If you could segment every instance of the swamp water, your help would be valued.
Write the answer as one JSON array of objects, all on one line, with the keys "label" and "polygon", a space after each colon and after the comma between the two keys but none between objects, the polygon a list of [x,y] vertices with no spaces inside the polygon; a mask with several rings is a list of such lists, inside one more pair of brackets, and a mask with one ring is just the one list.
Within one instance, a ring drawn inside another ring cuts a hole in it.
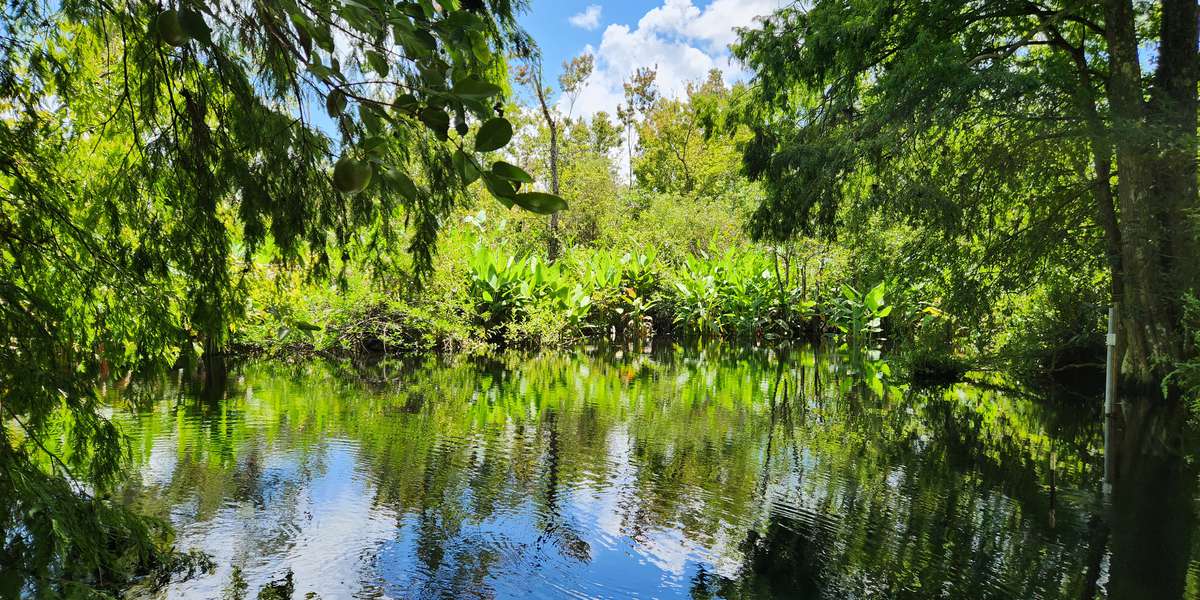
[{"label": "swamp water", "polygon": [[233,369],[222,383],[204,386],[184,378],[133,386],[113,402],[113,417],[132,440],[135,469],[123,493],[125,501],[176,526],[178,547],[211,554],[216,569],[143,595],[158,598],[301,598],[1155,598],[1196,597],[1200,577],[1195,526],[1197,468],[1162,452],[1108,500],[1101,494],[1102,442],[1098,399],[1046,400],[967,384],[928,390],[892,387],[818,354],[711,348],[705,351],[552,354],[483,360],[425,360],[364,366],[316,361],[295,365],[253,361]]}]

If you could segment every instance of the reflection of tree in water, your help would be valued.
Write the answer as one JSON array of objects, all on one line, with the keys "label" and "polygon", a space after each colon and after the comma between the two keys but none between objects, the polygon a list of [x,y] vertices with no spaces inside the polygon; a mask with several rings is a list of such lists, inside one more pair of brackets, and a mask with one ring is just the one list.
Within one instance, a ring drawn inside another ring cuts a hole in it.
[{"label": "reflection of tree in water", "polygon": [[[197,439],[183,439],[189,458],[176,465],[163,510],[196,493],[215,505],[227,497],[271,506],[293,500],[274,496],[262,470],[264,459],[282,450],[320,456],[323,442],[332,437],[354,440],[358,469],[370,480],[374,506],[386,507],[411,534],[417,569],[406,583],[418,595],[488,595],[498,579],[543,560],[581,567],[607,549],[596,545],[590,525],[578,523],[577,491],[615,490],[619,531],[651,554],[666,533],[675,532],[704,552],[692,556],[692,589],[697,597],[927,597],[933,593],[976,598],[1089,597],[1097,589],[1109,541],[1106,512],[1093,498],[1099,482],[1098,426],[1081,427],[1062,409],[981,387],[896,391],[855,381],[821,357],[804,351],[780,361],[765,353],[711,351],[705,356],[570,357],[504,358],[485,364],[429,362],[376,374],[367,389],[354,383],[354,371],[260,367],[242,374],[255,388],[253,404],[226,393],[222,401],[182,403],[178,411],[202,422]],[[1115,497],[1122,520],[1112,521],[1111,597],[1139,574],[1153,573],[1159,591],[1179,595],[1196,542],[1178,531],[1191,529],[1195,472],[1170,461],[1136,485],[1163,492],[1161,497]],[[175,423],[148,416],[144,428],[171,430]],[[1148,556],[1171,552],[1156,572]],[[1138,540],[1157,540],[1154,547],[1137,547]],[[1152,514],[1182,516],[1154,521]]]},{"label": "reflection of tree in water", "polygon": [[1197,481],[1200,476],[1200,467],[1194,459],[1198,445],[1194,433],[1180,426],[1188,417],[1183,406],[1164,407],[1143,398],[1124,405],[1125,424],[1118,434],[1117,471],[1111,506],[1107,516],[1111,553],[1109,599],[1200,597],[1200,575],[1194,567],[1194,558],[1200,554],[1200,540],[1193,533],[1197,523]]},{"label": "reflection of tree in water", "polygon": [[[801,394],[791,401],[786,399],[787,380],[772,385],[771,398],[785,397],[778,405],[772,400],[758,495],[768,514],[766,522],[749,529],[741,546],[743,564],[736,578],[721,578],[701,570],[693,579],[693,597],[927,597],[948,594],[952,597],[989,598],[1075,597],[1088,586],[1084,577],[1062,579],[1062,564],[1083,564],[1087,548],[1088,526],[1077,518],[1058,531],[1046,531],[1050,507],[1030,466],[1030,450],[1021,437],[990,436],[984,429],[997,427],[947,403],[931,402],[909,395],[904,404],[920,408],[919,422],[933,426],[917,434],[912,414],[888,412],[886,403],[866,394],[863,386],[840,386],[840,397],[821,399],[821,384],[801,371],[794,380]],[[811,404],[825,427],[796,425]],[[805,448],[814,466],[805,483],[799,447]],[[781,432],[796,442],[780,444]],[[774,504],[783,501],[791,510],[777,510]],[[870,432],[862,439],[848,434]]]},{"label": "reflection of tree in water", "polygon": [[543,506],[538,511],[542,532],[537,541],[539,546],[545,541],[552,542],[560,554],[587,563],[591,558],[591,548],[564,516],[560,505],[560,482],[559,478],[560,456],[558,426],[559,421],[557,411],[551,408],[546,411],[545,419],[548,439],[545,461],[545,485],[542,501]]}]

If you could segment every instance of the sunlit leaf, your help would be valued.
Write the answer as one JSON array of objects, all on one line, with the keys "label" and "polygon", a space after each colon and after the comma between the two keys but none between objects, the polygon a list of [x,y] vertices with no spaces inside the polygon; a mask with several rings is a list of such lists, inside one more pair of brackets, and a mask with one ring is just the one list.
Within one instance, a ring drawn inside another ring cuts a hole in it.
[{"label": "sunlit leaf", "polygon": [[538,192],[517,193],[513,198],[514,203],[531,212],[547,215],[563,210],[567,208],[567,203],[561,198],[553,194]]},{"label": "sunlit leaf", "polygon": [[498,86],[490,82],[475,78],[469,78],[455,84],[451,92],[455,95],[470,99],[484,99],[502,94],[502,89]]},{"label": "sunlit leaf", "polygon": [[503,161],[496,161],[492,166],[492,172],[497,176],[510,181],[518,183],[533,183],[533,177],[519,167]]}]

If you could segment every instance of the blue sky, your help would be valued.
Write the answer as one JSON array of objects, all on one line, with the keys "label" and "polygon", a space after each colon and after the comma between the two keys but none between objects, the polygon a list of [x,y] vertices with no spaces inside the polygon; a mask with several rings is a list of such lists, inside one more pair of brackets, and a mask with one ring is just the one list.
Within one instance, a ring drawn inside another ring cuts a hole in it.
[{"label": "blue sky", "polygon": [[621,82],[639,66],[658,66],[660,91],[669,96],[681,94],[687,81],[703,78],[711,68],[720,69],[728,82],[745,77],[744,69],[729,57],[728,44],[736,39],[735,27],[753,26],[755,18],[788,3],[784,0],[629,0],[615,1],[593,0],[531,0],[530,10],[521,17],[521,22],[541,47],[548,81],[556,81],[563,61],[585,52],[596,56],[596,71],[581,94],[574,110],[576,115],[589,115],[599,110],[613,112],[621,97]]}]

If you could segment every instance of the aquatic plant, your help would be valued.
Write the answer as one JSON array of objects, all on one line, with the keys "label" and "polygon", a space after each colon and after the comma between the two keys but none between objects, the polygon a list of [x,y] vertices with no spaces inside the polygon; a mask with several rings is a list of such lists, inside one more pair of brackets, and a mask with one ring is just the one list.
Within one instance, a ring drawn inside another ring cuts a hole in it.
[{"label": "aquatic plant", "polygon": [[886,282],[881,282],[864,294],[848,284],[844,284],[841,289],[842,295],[832,305],[831,319],[834,326],[840,335],[836,336],[841,342],[842,347],[853,352],[865,350],[881,340],[882,320],[892,312],[893,307],[887,304],[885,298]]}]

